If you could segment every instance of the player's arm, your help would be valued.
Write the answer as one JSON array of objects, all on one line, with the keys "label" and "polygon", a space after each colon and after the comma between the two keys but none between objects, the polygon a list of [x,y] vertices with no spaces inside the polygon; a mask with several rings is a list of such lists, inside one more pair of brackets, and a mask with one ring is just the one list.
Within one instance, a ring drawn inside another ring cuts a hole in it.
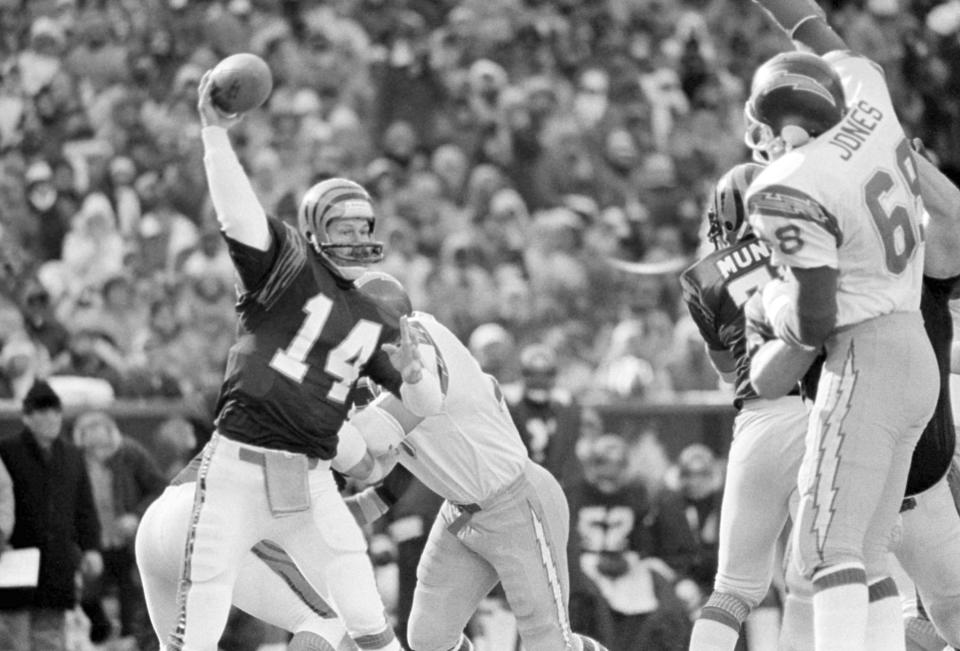
[{"label": "player's arm", "polygon": [[198,106],[202,127],[201,135],[204,147],[204,161],[211,198],[221,230],[230,239],[260,251],[267,251],[271,246],[272,238],[265,213],[231,145],[227,130],[239,121],[240,116],[228,116],[222,113],[213,105],[211,97],[212,83],[209,70],[200,81]]},{"label": "player's arm", "polygon": [[714,368],[725,382],[730,383],[736,382],[736,360],[731,351],[726,348],[716,333],[715,319],[705,306],[698,286],[691,276],[684,273],[680,278],[683,294],[683,299],[690,315],[704,341],[705,348],[708,358]]},{"label": "player's arm", "polygon": [[930,216],[925,239],[926,245],[924,264],[924,274],[933,278],[949,278],[960,274],[960,190],[932,163],[921,155],[915,155],[920,183],[921,195]]},{"label": "player's arm", "polygon": [[730,350],[716,350],[705,344],[705,348],[712,365],[717,372],[726,383],[734,383],[736,380],[736,359]]},{"label": "player's arm", "polygon": [[338,432],[338,442],[337,453],[331,464],[334,470],[358,480],[370,484],[377,483],[383,479],[385,475],[391,471],[396,463],[395,455],[384,455],[376,458],[368,448],[363,436],[353,421],[349,420],[344,422]]},{"label": "player's arm", "polygon": [[771,247],[773,264],[790,269],[792,280],[773,279],[761,289],[764,312],[776,337],[793,346],[819,349],[835,327],[837,318],[838,250],[842,235],[838,222],[820,203],[803,193],[784,186],[767,186],[751,194],[748,199],[751,226]]},{"label": "player's arm", "polygon": [[750,382],[762,398],[773,399],[786,395],[796,387],[817,356],[816,351],[792,346],[778,339],[774,339],[765,343],[756,350],[751,358],[750,373]]},{"label": "player's arm", "polygon": [[819,5],[812,0],[753,0],[760,5],[777,25],[791,38],[798,47],[808,49],[819,55],[834,51],[849,49],[845,41],[827,24],[825,13]]},{"label": "player's arm", "polygon": [[434,346],[421,340],[414,334],[408,317],[404,316],[400,320],[400,344],[384,344],[383,348],[389,356],[392,364],[400,374],[403,380],[399,393],[404,407],[414,415],[423,418],[438,413],[441,409],[445,398],[438,365],[438,352]]},{"label": "player's arm", "polygon": [[411,483],[413,476],[405,467],[397,465],[384,479],[380,485],[368,487],[355,495],[345,498],[345,503],[358,523],[362,526],[372,523],[379,518],[400,499]]},{"label": "player's arm", "polygon": [[762,295],[758,293],[750,298],[744,307],[745,327],[748,354],[750,359],[750,377],[751,385],[762,398],[772,399],[782,397],[795,388],[816,356],[816,352],[808,349],[790,345],[776,338],[764,312]]}]

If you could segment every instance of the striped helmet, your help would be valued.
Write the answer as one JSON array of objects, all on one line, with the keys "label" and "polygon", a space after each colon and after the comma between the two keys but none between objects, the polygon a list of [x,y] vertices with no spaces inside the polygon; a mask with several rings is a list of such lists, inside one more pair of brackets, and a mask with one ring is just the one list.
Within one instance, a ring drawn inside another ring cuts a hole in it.
[{"label": "striped helmet", "polygon": [[753,234],[747,219],[745,197],[749,186],[764,167],[755,163],[743,163],[732,168],[719,179],[714,189],[712,200],[707,210],[708,228],[708,237],[718,250],[738,243]]},{"label": "striped helmet", "polygon": [[821,57],[809,52],[793,51],[776,55],[757,69],[752,80],[750,96],[745,107],[747,126],[745,142],[754,152],[755,161],[769,160],[786,150],[786,145],[797,145],[792,140],[801,141],[820,136],[841,121],[846,112],[846,99],[842,83],[837,72]]},{"label": "striped helmet", "polygon": [[[383,259],[383,243],[371,239],[376,220],[371,198],[365,189],[357,183],[344,178],[332,178],[313,185],[304,195],[298,211],[298,229],[316,251],[327,258],[342,271],[346,268],[364,268]],[[331,223],[339,219],[364,219],[368,221],[371,235],[363,241],[335,242],[331,240],[327,230]]]}]

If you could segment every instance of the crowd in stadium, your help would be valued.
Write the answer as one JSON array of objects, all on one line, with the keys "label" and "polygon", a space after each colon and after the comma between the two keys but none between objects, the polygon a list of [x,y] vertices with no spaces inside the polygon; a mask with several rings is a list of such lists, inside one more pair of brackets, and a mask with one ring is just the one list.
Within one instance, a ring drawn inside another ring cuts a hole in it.
[{"label": "crowd in stadium", "polygon": [[[234,329],[234,271],[207,197],[196,92],[201,75],[229,53],[254,52],[267,60],[275,85],[267,105],[244,116],[233,140],[267,213],[295,224],[298,199],[310,184],[339,175],[364,183],[377,202],[377,239],[386,244],[382,268],[402,281],[416,307],[431,312],[467,343],[489,371],[507,384],[520,378],[519,351],[533,343],[544,343],[557,353],[558,384],[584,403],[667,398],[679,392],[722,389],[680,299],[675,275],[702,247],[704,203],[717,176],[748,156],[743,141],[743,106],[757,65],[790,45],[749,0],[33,0],[0,3],[0,295],[0,398],[20,403],[37,378],[90,378],[70,385],[81,395],[182,399],[194,415],[210,418]],[[911,136],[921,137],[949,175],[960,169],[960,4],[955,0],[834,0],[822,4],[850,46],[883,65],[899,116]],[[713,459],[696,467],[712,474]]]}]

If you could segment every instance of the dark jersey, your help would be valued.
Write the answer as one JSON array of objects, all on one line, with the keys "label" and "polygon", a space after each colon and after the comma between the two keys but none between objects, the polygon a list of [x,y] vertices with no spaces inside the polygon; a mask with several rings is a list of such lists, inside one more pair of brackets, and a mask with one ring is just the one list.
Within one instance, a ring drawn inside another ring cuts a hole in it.
[{"label": "dark jersey", "polygon": [[778,274],[770,262],[770,251],[764,243],[757,239],[750,239],[709,254],[684,271],[680,277],[684,300],[692,317],[708,347],[713,350],[731,352],[736,362],[735,396],[734,405],[739,409],[743,401],[759,397],[749,380],[750,367],[743,306],[753,293]]},{"label": "dark jersey", "polygon": [[[921,299],[921,310],[927,334],[935,353],[940,374],[940,389],[934,413],[924,430],[914,450],[905,495],[909,497],[924,491],[931,487],[944,476],[949,468],[954,453],[956,436],[952,415],[949,385],[953,326],[949,306],[950,295],[960,280],[960,276],[948,279],[935,279],[924,275]],[[814,400],[817,380],[823,359],[819,357],[808,374],[809,382],[805,379],[805,394]]]},{"label": "dark jersey", "polygon": [[926,331],[935,353],[940,374],[940,389],[934,413],[923,432],[914,451],[907,485],[906,496],[914,495],[931,487],[947,473],[954,453],[956,436],[952,414],[949,381],[953,327],[949,304],[951,293],[960,276],[948,279],[936,279],[924,276],[921,306]]},{"label": "dark jersey", "polygon": [[328,459],[336,454],[338,430],[352,406],[355,381],[362,373],[390,391],[398,392],[401,380],[380,345],[397,338],[397,322],[379,310],[374,300],[355,288],[352,282],[341,277],[323,259],[312,254],[303,238],[291,227],[271,218],[272,245],[264,252],[225,237],[243,287],[236,307],[238,315],[237,339],[229,354],[225,376],[218,400],[216,426],[221,433],[240,442]]}]

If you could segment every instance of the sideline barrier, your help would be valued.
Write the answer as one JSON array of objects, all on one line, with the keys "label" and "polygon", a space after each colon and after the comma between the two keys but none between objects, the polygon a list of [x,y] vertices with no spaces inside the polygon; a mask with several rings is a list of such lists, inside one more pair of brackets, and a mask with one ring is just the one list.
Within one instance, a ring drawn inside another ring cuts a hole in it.
[{"label": "sideline barrier", "polygon": [[[617,403],[593,404],[603,419],[606,431],[624,434],[629,437],[636,436],[649,429],[655,430],[668,455],[673,459],[688,443],[703,442],[722,455],[726,454],[735,413],[728,394],[719,392],[697,392],[679,395],[668,400],[649,402],[636,401]],[[125,401],[120,400],[103,409],[116,419],[122,432],[138,440],[153,450],[154,434],[160,423],[171,417],[185,415],[186,409],[182,402],[165,400]],[[8,401],[0,401],[0,436],[16,433],[22,428],[19,404]],[[69,432],[77,415],[86,409],[69,406],[65,411],[65,431]]]}]

